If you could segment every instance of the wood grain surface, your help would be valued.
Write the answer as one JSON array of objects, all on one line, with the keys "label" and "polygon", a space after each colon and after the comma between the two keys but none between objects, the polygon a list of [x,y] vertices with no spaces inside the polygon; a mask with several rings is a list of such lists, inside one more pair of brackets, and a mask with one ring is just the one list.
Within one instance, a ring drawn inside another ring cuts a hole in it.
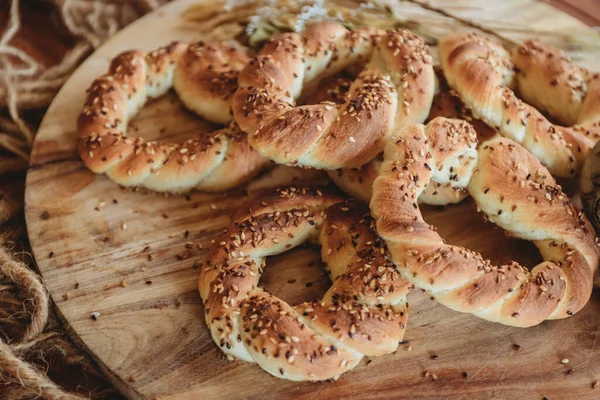
[{"label": "wood grain surface", "polygon": [[[233,35],[239,27],[222,25],[227,18],[224,12],[201,24],[184,21],[182,15],[194,1],[180,0],[142,19],[120,32],[89,58],[67,82],[48,111],[37,136],[26,184],[26,213],[29,236],[39,269],[74,341],[91,354],[128,398],[188,399],[285,398],[533,398],[599,398],[600,390],[591,387],[600,377],[600,292],[596,289],[586,309],[570,319],[546,322],[529,330],[506,327],[449,310],[416,291],[409,296],[411,307],[406,339],[396,354],[377,358],[368,367],[366,361],[336,382],[317,384],[289,382],[272,377],[255,365],[227,361],[212,341],[203,319],[203,308],[197,291],[198,265],[214,237],[226,226],[233,211],[247,200],[244,188],[222,194],[193,193],[187,196],[171,196],[123,190],[104,177],[87,172],[76,153],[75,120],[91,80],[106,70],[109,59],[120,51],[134,47],[151,49],[174,40],[218,39]],[[418,23],[419,33],[434,39],[452,31],[478,26],[513,43],[536,36],[565,49],[584,65],[593,68],[600,60],[600,34],[573,18],[537,1],[428,0],[426,9],[416,0],[401,3],[403,17]],[[437,226],[450,243],[465,245],[500,263],[513,257],[531,267],[540,255],[531,244],[506,237],[502,231],[483,221],[470,200],[457,206],[425,209],[425,219]],[[314,249],[302,248],[270,260],[260,285],[292,303],[319,297],[329,283]],[[176,97],[170,95],[145,107],[128,129],[147,138],[178,139],[212,127],[183,110]],[[89,315],[101,313],[95,320]]]}]

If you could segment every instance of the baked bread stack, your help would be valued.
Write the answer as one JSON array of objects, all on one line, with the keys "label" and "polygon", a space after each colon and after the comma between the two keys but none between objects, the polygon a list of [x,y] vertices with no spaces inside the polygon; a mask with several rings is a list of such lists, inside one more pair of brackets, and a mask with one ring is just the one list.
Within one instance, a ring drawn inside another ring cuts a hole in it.
[{"label": "baked bread stack", "polygon": [[[205,319],[215,342],[228,357],[256,363],[272,375],[285,379],[318,381],[333,379],[355,367],[363,357],[393,353],[404,335],[408,314],[407,294],[412,286],[417,287],[448,308],[507,325],[526,327],[576,314],[589,300],[600,257],[599,243],[592,226],[553,178],[583,175],[583,189],[595,192],[596,162],[583,163],[600,134],[600,77],[575,65],[560,52],[532,40],[510,54],[499,43],[478,34],[459,34],[441,40],[439,50],[441,69],[436,77],[430,52],[423,40],[407,30],[349,29],[333,21],[310,23],[303,32],[275,35],[254,58],[244,49],[224,43],[194,44],[175,43],[151,53],[135,51],[122,54],[113,61],[108,74],[94,81],[78,122],[81,158],[90,169],[126,186],[141,186],[158,191],[225,190],[249,180],[268,163],[326,170],[332,181],[362,204],[329,187],[291,186],[261,193],[262,185],[254,185],[259,194],[233,216],[228,228],[213,243],[201,266],[199,292],[205,306]],[[448,205],[470,196],[487,219],[515,237],[533,241],[544,259],[531,271],[515,262],[496,266],[472,250],[447,244],[434,227],[424,222],[419,204]],[[333,284],[320,300],[292,306],[258,286],[267,258],[311,241],[317,241]],[[147,100],[163,94],[173,87],[184,104],[198,115],[226,127],[179,144],[163,144],[125,136],[127,123]],[[596,211],[597,198],[583,196],[589,208]],[[566,126],[551,123],[541,111],[550,114]],[[518,98],[515,89],[529,104]]]}]

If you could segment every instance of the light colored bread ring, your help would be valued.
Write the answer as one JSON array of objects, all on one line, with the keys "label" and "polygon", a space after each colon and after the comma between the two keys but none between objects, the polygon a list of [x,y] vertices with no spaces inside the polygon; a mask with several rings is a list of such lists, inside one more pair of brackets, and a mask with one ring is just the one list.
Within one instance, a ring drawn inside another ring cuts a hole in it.
[{"label": "light colored bread ring", "polygon": [[559,49],[546,46],[537,40],[532,40],[526,42],[512,53],[512,60],[516,69],[516,81],[518,90],[523,99],[538,109],[549,114],[566,126],[555,126],[570,144],[577,160],[579,173],[583,162],[592,147],[600,138],[600,74],[589,71],[576,65]]},{"label": "light colored bread ring", "polygon": [[[546,319],[564,318],[579,311],[589,300],[600,255],[597,239],[589,222],[561,190],[539,160],[515,142],[507,138],[497,137],[485,142],[475,151],[476,137],[472,128],[464,121],[437,118],[426,126],[414,125],[386,145],[383,164],[375,181],[373,198],[370,205],[380,236],[385,240],[393,261],[403,276],[417,287],[423,289],[437,301],[455,310],[473,314],[484,319],[512,326],[525,327],[538,324]],[[540,251],[544,261],[530,271],[515,263],[496,267],[473,251],[446,244],[434,228],[424,221],[416,200],[433,177],[440,182],[457,180],[468,181],[468,191],[487,218],[515,237],[533,241]],[[456,177],[447,167],[449,161],[460,159],[471,164],[464,175]]]},{"label": "light colored bread ring", "polygon": [[[435,90],[435,77],[427,47],[422,40],[406,30],[382,31],[366,28],[350,31],[338,23],[326,21],[309,25],[303,34],[291,33],[281,34],[265,45],[257,59],[250,62],[239,75],[239,88],[233,98],[233,113],[240,127],[249,134],[249,143],[264,156],[281,164],[307,166],[323,169],[358,167],[373,159],[383,148],[383,144],[392,131],[413,122],[413,118],[426,118]],[[307,87],[318,85],[318,81],[347,67],[364,62],[365,66],[351,86],[344,104],[329,102],[296,107],[295,102]]]},{"label": "light colored bread ring", "polygon": [[[199,290],[205,306],[205,317],[215,343],[229,356],[257,364],[276,377],[298,381],[315,381],[333,379],[354,368],[364,356],[377,356],[394,352],[403,338],[407,317],[406,295],[410,286],[387,259],[385,249],[375,233],[367,206],[352,202],[341,203],[341,197],[316,189],[287,189],[265,196],[239,211],[225,233],[216,239],[203,263],[199,283]],[[320,301],[304,303],[294,307],[257,287],[266,257],[284,252],[317,237],[322,247],[322,256],[334,283]]]},{"label": "light colored bread ring", "polygon": [[112,180],[124,186],[145,187],[155,191],[184,192],[193,188],[209,191],[222,191],[238,185],[254,176],[266,162],[247,142],[246,135],[234,125],[205,134],[201,134],[182,143],[175,144],[150,141],[126,136],[127,124],[148,100],[163,95],[173,87],[186,106],[208,120],[225,125],[232,119],[230,109],[231,97],[237,86],[237,75],[248,60],[248,56],[239,48],[223,43],[190,45],[176,42],[152,52],[131,51],[120,54],[112,60],[108,73],[95,80],[89,89],[86,102],[77,122],[77,128],[80,136],[79,153],[86,166],[95,173],[104,173]]},{"label": "light colored bread ring", "polygon": [[[382,155],[380,155],[359,169],[341,169],[334,171],[326,171],[333,183],[351,197],[368,203],[372,199],[373,184],[378,175],[378,171],[382,163]],[[457,187],[453,186],[449,183],[440,183],[432,181],[418,198],[419,204],[424,204],[442,206],[450,204],[456,204],[469,197],[465,187]]]},{"label": "light colored bread ring", "polygon": [[[496,129],[503,135],[519,143],[537,157],[557,177],[573,177],[580,171],[584,160],[600,134],[600,79],[574,65],[557,50],[546,48],[534,42],[528,42],[512,55],[519,72],[516,76],[516,82],[525,99],[563,119],[568,123],[576,123],[581,125],[567,128],[553,124],[535,108],[519,100],[511,88],[515,83],[515,74],[510,54],[497,42],[478,34],[470,33],[447,37],[441,41],[439,46],[440,62],[447,80],[451,87],[456,90],[467,106],[471,108],[474,115]],[[582,87],[572,87],[573,80],[584,83]],[[546,58],[551,54],[552,61]]]},{"label": "light colored bread ring", "polygon": [[[457,118],[470,121],[478,135],[478,139],[493,137],[497,132],[481,121],[473,118],[460,99],[447,85],[444,78],[436,72],[440,86],[440,91],[435,95],[430,113],[426,120],[432,120],[437,117]],[[327,171],[328,175],[337,186],[352,197],[368,203],[372,196],[372,187],[382,161],[382,153],[374,159],[360,168],[352,169],[339,169],[335,171]],[[458,203],[469,197],[465,187],[455,187],[448,183],[444,184],[432,181],[425,189],[418,199],[419,203],[440,206]],[[337,94],[342,87],[328,89]],[[423,121],[414,121],[418,124]],[[343,81],[339,84],[344,85]]]}]

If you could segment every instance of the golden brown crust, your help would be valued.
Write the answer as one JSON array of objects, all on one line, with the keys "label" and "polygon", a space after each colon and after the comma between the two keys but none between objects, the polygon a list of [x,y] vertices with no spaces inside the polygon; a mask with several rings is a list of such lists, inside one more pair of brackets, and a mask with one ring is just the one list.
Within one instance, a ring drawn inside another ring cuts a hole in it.
[{"label": "golden brown crust", "polygon": [[[377,356],[395,351],[403,336],[407,318],[406,295],[410,286],[387,259],[385,248],[375,233],[372,219],[365,204],[344,201],[326,189],[286,188],[261,196],[235,214],[227,231],[215,241],[203,263],[199,284],[200,293],[205,305],[206,320],[215,341],[226,354],[243,360],[257,363],[264,369],[275,376],[292,380],[324,380],[334,378],[355,367],[364,355]],[[293,307],[257,286],[266,256],[284,252],[312,238],[318,238],[322,246],[322,258],[326,263],[334,283],[320,301],[304,303]]]},{"label": "golden brown crust", "polygon": [[[512,57],[497,43],[483,36],[471,33],[451,36],[441,41],[439,49],[441,66],[450,86],[458,92],[462,99],[472,110],[474,115],[496,129],[503,135],[519,143],[542,161],[554,175],[561,177],[572,177],[580,171],[584,159],[599,136],[600,106],[600,82],[589,73],[574,65],[558,51],[544,47],[537,42],[528,42],[517,50]],[[519,90],[527,101],[554,114],[558,118],[569,124],[574,123],[579,124],[568,128],[553,124],[535,108],[521,101],[510,88],[514,81],[513,61],[517,68],[516,81]],[[589,87],[590,97],[586,96]],[[590,82],[582,86],[581,82]]]},{"label": "golden brown crust", "polygon": [[[589,222],[561,190],[545,167],[531,154],[510,139],[497,137],[484,143],[475,151],[475,134],[461,121],[437,118],[425,126],[416,125],[386,146],[384,162],[375,181],[371,209],[377,221],[378,231],[387,244],[394,262],[406,278],[418,287],[425,290],[437,301],[455,310],[471,313],[485,319],[509,325],[525,327],[537,324],[546,319],[564,318],[577,312],[585,305],[591,294],[593,277],[596,272],[600,256],[597,239]],[[475,252],[446,244],[436,231],[423,220],[415,200],[433,178],[439,181],[467,181],[469,192],[487,218],[518,238],[534,241],[545,260],[530,272],[516,263],[496,267]],[[463,162],[472,157],[471,167],[449,171],[446,165],[462,157]]]},{"label": "golden brown crust", "polygon": [[[328,175],[337,187],[353,198],[368,203],[372,197],[373,183],[378,175],[378,170],[382,162],[382,155],[380,155],[360,168],[352,169],[349,168],[332,171],[327,171]],[[433,181],[423,192],[418,200],[420,204],[441,205],[455,204],[460,202],[468,197],[468,193],[465,188],[455,187],[448,183],[443,184]]]},{"label": "golden brown crust", "polygon": [[227,43],[206,43],[191,44],[188,49],[179,60],[174,71],[173,86],[178,95],[186,106],[191,110],[213,122],[225,125],[232,121],[231,106],[231,100],[237,86],[239,72],[250,60],[245,50]]},{"label": "golden brown crust", "polygon": [[187,107],[213,122],[226,123],[231,119],[230,110],[231,97],[237,85],[237,74],[249,58],[241,50],[226,44],[199,44],[190,45],[176,42],[152,52],[132,51],[123,53],[113,59],[107,74],[95,80],[89,89],[86,102],[77,122],[77,128],[80,136],[79,153],[86,166],[95,173],[105,173],[114,181],[125,186],[140,186],[159,191],[181,192],[196,188],[209,191],[224,190],[240,184],[256,174],[264,164],[264,159],[248,145],[246,137],[235,125],[205,134],[201,134],[183,143],[169,143],[147,142],[143,139],[126,136],[127,123],[149,99],[161,96],[173,87]]},{"label": "golden brown crust", "polygon": [[[435,71],[439,82],[440,90],[435,96],[427,120],[431,121],[437,117],[456,118],[467,120],[473,125],[480,141],[496,135],[496,131],[481,121],[474,118],[461,100],[448,86],[440,72]],[[372,196],[372,187],[382,161],[383,155],[381,154],[360,168],[353,168],[339,169],[335,171],[326,171],[333,182],[346,193],[354,198],[362,201],[369,202]],[[434,205],[443,205],[459,203],[469,196],[466,188],[456,187],[448,183],[443,184],[432,181],[418,198],[419,203]],[[346,81],[342,79],[329,83],[326,87],[330,95],[334,95],[344,90]],[[419,123],[423,121],[414,121]]]},{"label": "golden brown crust", "polygon": [[[239,88],[233,98],[233,111],[236,120],[244,131],[248,132],[250,144],[265,156],[281,164],[308,166],[325,169],[362,166],[382,150],[384,142],[391,132],[428,114],[435,87],[435,77],[427,47],[420,38],[405,30],[383,32],[369,28],[361,28],[351,32],[338,23],[320,22],[309,25],[303,34],[288,33],[275,37],[256,58],[239,75]],[[366,62],[365,66],[351,85],[343,103],[327,102],[311,105],[295,106],[295,101],[302,93],[304,89],[352,64]]]}]

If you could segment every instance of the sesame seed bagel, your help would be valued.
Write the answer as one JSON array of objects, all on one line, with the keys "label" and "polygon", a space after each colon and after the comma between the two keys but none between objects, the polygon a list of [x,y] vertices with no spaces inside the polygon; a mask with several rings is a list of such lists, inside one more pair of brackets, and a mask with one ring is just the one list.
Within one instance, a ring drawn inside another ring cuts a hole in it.
[{"label": "sesame seed bagel", "polygon": [[[548,48],[534,41],[527,42],[511,55],[498,43],[479,34],[470,33],[445,37],[439,45],[440,63],[448,82],[477,117],[496,129],[503,135],[519,143],[537,157],[553,175],[560,177],[572,177],[580,172],[584,160],[593,145],[600,137],[600,78],[574,65],[558,50]],[[566,124],[575,126],[567,127],[555,125],[534,107],[545,110]],[[517,97],[512,89],[515,85],[524,99],[533,105],[526,104]],[[513,62],[518,71],[515,75]]]},{"label": "sesame seed bagel", "polygon": [[[239,87],[233,98],[233,111],[235,119],[243,130],[249,134],[248,140],[252,146],[264,156],[281,164],[307,166],[323,169],[358,167],[373,159],[383,148],[383,144],[392,131],[413,122],[413,118],[425,118],[429,112],[435,88],[435,77],[427,47],[421,39],[406,30],[383,31],[363,27],[352,32],[336,22],[325,21],[308,25],[303,34],[285,33],[277,36],[265,45],[259,56],[243,69],[239,77]],[[358,64],[364,66],[350,87],[343,103],[325,101],[317,104],[299,105],[295,102],[305,91],[318,86],[320,81],[346,68]]]},{"label": "sesame seed bagel", "polygon": [[[228,356],[255,363],[276,377],[298,381],[315,381],[333,379],[354,368],[364,356],[377,356],[394,352],[403,337],[407,318],[406,295],[410,286],[387,259],[385,247],[376,235],[367,205],[354,202],[343,202],[342,198],[324,190],[287,188],[264,196],[236,213],[227,231],[215,240],[203,263],[199,283],[199,290],[205,306],[205,318],[215,342]],[[319,241],[323,260],[334,283],[321,300],[292,306],[257,286],[267,257],[282,253],[314,238]]]},{"label": "sesame seed bagel", "polygon": [[149,53],[140,50],[124,52],[112,60],[108,73],[96,79],[90,87],[84,107],[78,118],[77,127],[80,136],[79,153],[86,166],[95,173],[104,173],[112,180],[124,186],[145,187],[154,191],[184,192],[193,188],[209,191],[220,191],[236,186],[254,176],[266,162],[248,143],[245,134],[234,124],[228,127],[204,134],[200,134],[182,143],[160,143],[126,135],[128,123],[148,100],[161,96],[173,88],[186,107],[208,120],[220,124],[228,124],[231,120],[231,98],[237,86],[237,76],[240,70],[248,61],[248,57],[243,50],[225,43],[207,44],[200,43],[191,45],[176,42]]},{"label": "sesame seed bagel", "polygon": [[[416,286],[424,290],[437,301],[455,310],[472,314],[487,320],[519,327],[535,326],[546,319],[564,318],[579,311],[589,301],[600,255],[597,239],[589,222],[561,190],[545,167],[529,152],[512,140],[499,136],[485,142],[476,150],[476,135],[467,122],[437,118],[427,125],[415,125],[386,145],[383,164],[375,181],[371,208],[380,236],[385,240],[393,261],[403,276]],[[433,177],[439,182],[467,181],[469,193],[487,218],[515,237],[533,241],[540,251],[544,261],[530,271],[515,262],[500,266],[493,265],[475,252],[461,247],[446,244],[434,228],[424,221],[416,200]],[[456,176],[447,167],[451,160],[461,160],[470,165]]]}]

